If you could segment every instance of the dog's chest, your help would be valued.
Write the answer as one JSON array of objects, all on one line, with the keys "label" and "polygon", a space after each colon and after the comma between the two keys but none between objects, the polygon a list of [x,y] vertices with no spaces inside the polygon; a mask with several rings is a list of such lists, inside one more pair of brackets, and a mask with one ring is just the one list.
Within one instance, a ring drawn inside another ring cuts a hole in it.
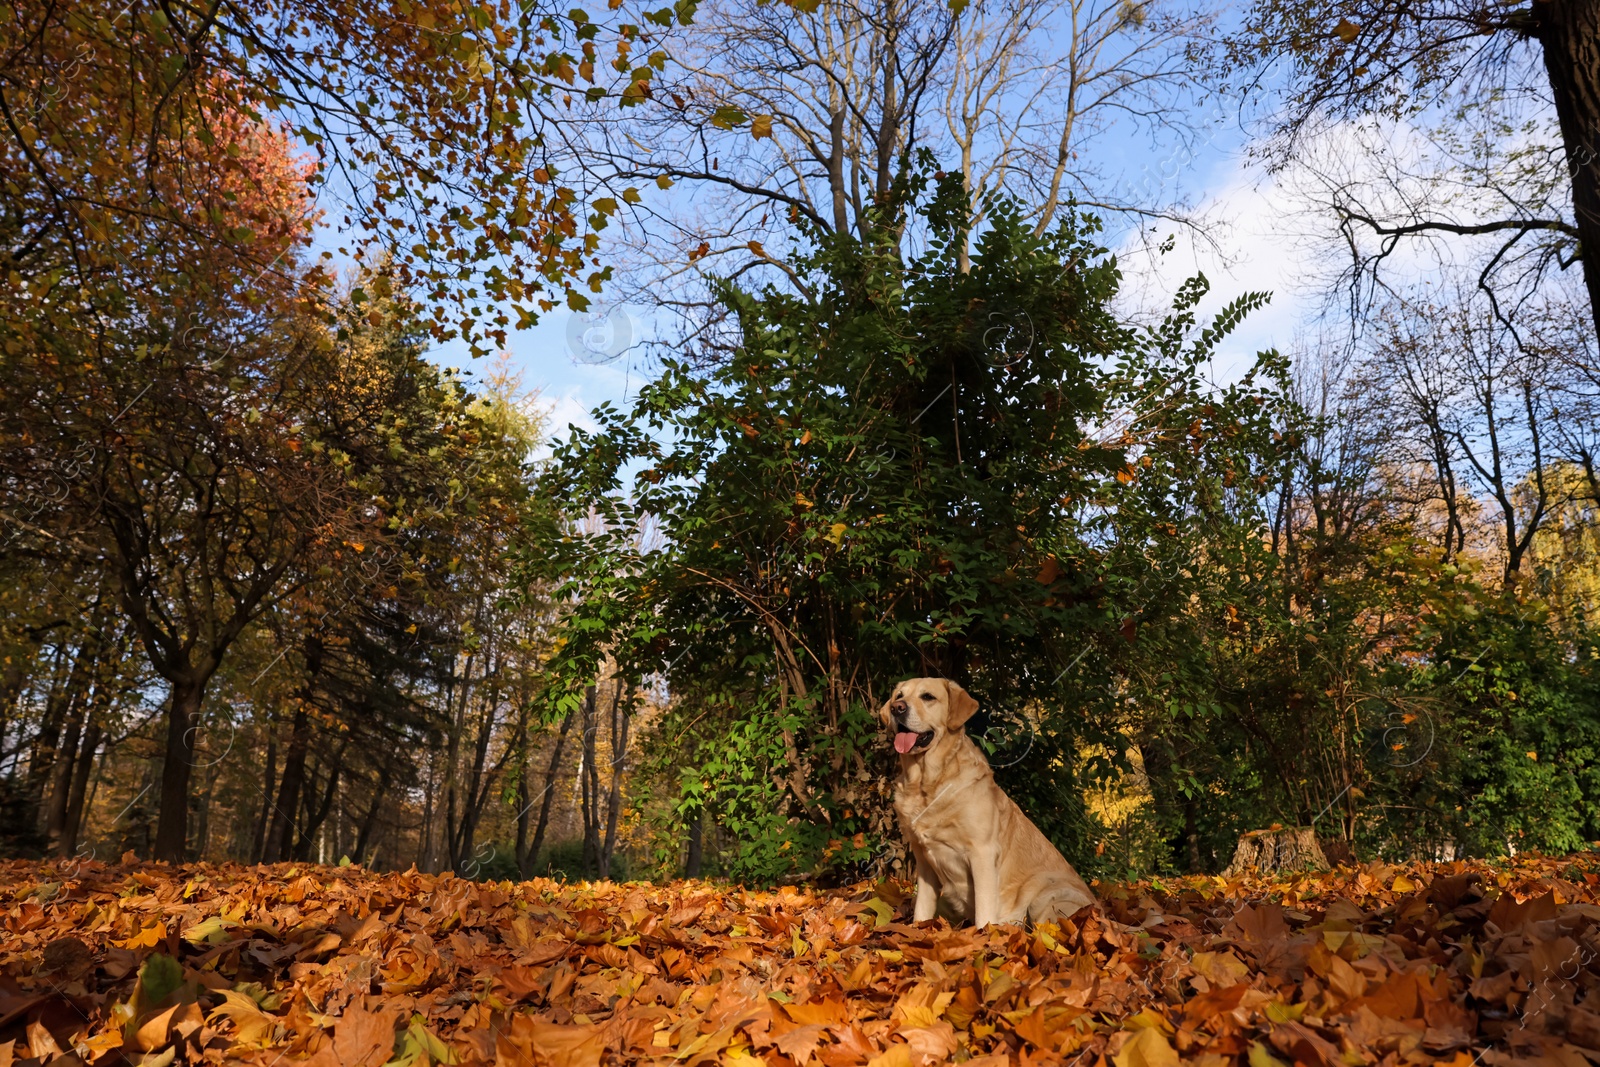
[{"label": "dog's chest", "polygon": [[968,842],[952,838],[949,834],[939,832],[938,804],[933,799],[917,793],[895,797],[895,806],[902,830],[920,862],[928,862],[943,883],[966,882],[970,875],[970,860]]}]

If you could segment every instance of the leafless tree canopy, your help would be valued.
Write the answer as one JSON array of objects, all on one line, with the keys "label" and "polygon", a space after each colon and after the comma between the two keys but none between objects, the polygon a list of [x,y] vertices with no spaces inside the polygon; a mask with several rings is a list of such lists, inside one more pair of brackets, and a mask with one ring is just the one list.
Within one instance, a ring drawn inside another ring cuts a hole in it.
[{"label": "leafless tree canopy", "polygon": [[1192,121],[1200,95],[1189,61],[1215,16],[1155,0],[988,0],[952,4],[942,0],[833,0],[789,6],[742,0],[714,0],[670,48],[674,60],[643,105],[620,116],[597,113],[581,151],[587,166],[608,172],[619,185],[678,182],[678,192],[636,216],[628,230],[621,294],[650,304],[676,306],[695,324],[704,311],[705,273],[734,277],[752,271],[793,281],[782,245],[801,219],[817,234],[863,234],[875,210],[894,218],[893,192],[920,148],[963,179],[975,225],[995,194],[1014,198],[1047,230],[1069,200],[1107,216],[1184,220],[1178,177],[1208,132]]}]

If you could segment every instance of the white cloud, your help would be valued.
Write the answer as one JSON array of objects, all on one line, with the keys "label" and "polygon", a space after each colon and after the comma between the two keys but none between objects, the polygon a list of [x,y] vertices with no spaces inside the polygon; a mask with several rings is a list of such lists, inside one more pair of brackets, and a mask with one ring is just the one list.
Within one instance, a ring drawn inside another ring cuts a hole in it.
[{"label": "white cloud", "polygon": [[552,399],[547,395],[541,395],[540,402],[549,413],[546,421],[548,437],[535,454],[535,459],[549,458],[553,446],[557,441],[566,440],[570,435],[570,428],[575,425],[581,429],[592,432],[598,429],[598,425],[590,414],[593,406],[580,396],[578,390],[574,389]]},{"label": "white cloud", "polygon": [[1150,253],[1134,238],[1117,252],[1125,273],[1125,299],[1142,317],[1164,313],[1181,284],[1199,272],[1210,282],[1210,290],[1196,311],[1204,323],[1230,302],[1249,292],[1270,292],[1271,302],[1248,317],[1219,347],[1215,368],[1218,381],[1235,378],[1250,366],[1258,352],[1271,348],[1287,349],[1321,309],[1321,285],[1326,281],[1326,264],[1296,195],[1271,176],[1261,175],[1236,156],[1220,174],[1221,181],[1200,207],[1199,215],[1211,221],[1204,238],[1187,229],[1173,232],[1174,247],[1164,254]]}]

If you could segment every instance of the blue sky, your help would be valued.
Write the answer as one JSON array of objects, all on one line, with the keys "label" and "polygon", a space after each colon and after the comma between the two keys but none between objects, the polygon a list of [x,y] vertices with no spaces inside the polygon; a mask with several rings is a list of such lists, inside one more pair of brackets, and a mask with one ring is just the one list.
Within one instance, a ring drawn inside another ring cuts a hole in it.
[{"label": "blue sky", "polygon": [[[1146,142],[1128,144],[1119,163],[1136,175],[1142,171],[1175,183],[1217,221],[1211,232],[1215,249],[1168,225],[1156,233],[1175,235],[1175,247],[1153,263],[1132,239],[1116,242],[1124,264],[1130,301],[1146,308],[1162,306],[1184,279],[1202,269],[1213,285],[1202,312],[1215,312],[1225,301],[1251,290],[1273,290],[1273,304],[1250,319],[1224,346],[1215,369],[1218,380],[1238,376],[1261,348],[1290,346],[1305,324],[1310,300],[1304,290],[1305,253],[1283,229],[1283,211],[1273,182],[1244,159],[1245,137],[1230,117],[1215,123],[1212,136],[1193,154],[1146,159]],[[551,432],[564,437],[568,425],[593,426],[587,412],[604,401],[626,408],[651,369],[641,349],[624,350],[618,335],[631,333],[634,342],[648,326],[648,312],[640,308],[608,305],[603,295],[597,301],[598,313],[577,315],[563,308],[551,312],[532,329],[511,333],[506,352],[526,391],[536,391],[551,413]],[[472,361],[462,345],[450,344],[433,352],[435,360],[480,376],[487,368],[485,361]]]}]

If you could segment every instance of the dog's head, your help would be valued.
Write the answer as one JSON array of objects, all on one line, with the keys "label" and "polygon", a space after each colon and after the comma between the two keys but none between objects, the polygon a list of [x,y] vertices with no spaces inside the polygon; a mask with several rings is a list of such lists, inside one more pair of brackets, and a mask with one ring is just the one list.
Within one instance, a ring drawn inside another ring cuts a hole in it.
[{"label": "dog's head", "polygon": [[912,678],[899,683],[879,712],[880,719],[891,735],[895,750],[903,756],[925,751],[943,734],[960,731],[979,705],[958,683],[939,678]]}]

